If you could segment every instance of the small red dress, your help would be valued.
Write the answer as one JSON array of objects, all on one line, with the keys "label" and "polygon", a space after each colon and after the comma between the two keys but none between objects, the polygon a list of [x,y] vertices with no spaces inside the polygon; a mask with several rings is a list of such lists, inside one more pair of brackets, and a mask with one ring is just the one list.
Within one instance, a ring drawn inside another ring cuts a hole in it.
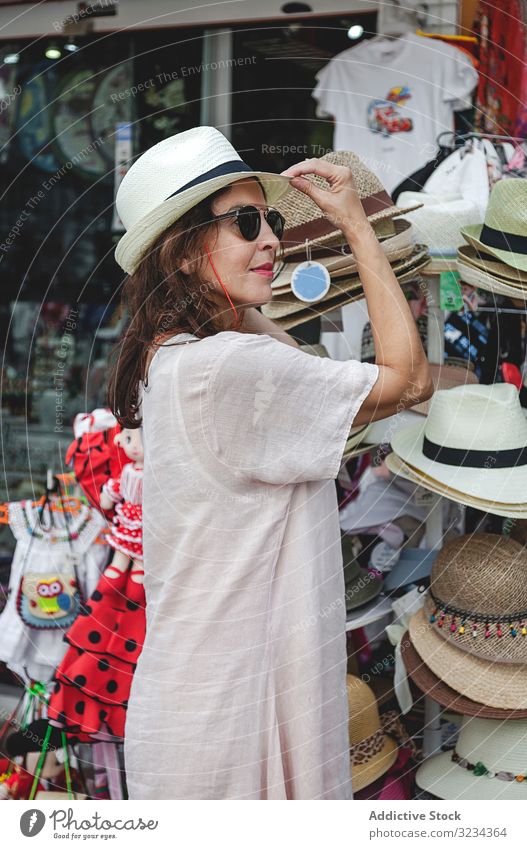
[{"label": "small red dress", "polygon": [[84,742],[92,742],[110,737],[124,738],[124,729],[129,693],[138,658],[143,646],[146,622],[144,586],[131,579],[131,570],[128,569],[116,578],[110,578],[103,574],[88,602],[83,604],[79,615],[64,638],[69,647],[55,674],[54,684],[48,705],[48,717],[51,723],[60,727],[67,733],[74,735]]}]

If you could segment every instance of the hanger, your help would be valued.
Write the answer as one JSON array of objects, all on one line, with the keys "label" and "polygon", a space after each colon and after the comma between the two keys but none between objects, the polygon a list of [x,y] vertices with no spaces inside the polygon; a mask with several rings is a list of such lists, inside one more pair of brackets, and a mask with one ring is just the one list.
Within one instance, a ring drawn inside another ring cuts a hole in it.
[{"label": "hanger", "polygon": [[[472,132],[463,134],[457,134],[452,130],[448,130],[440,133],[437,138],[437,144],[441,147],[450,147],[454,148],[456,142],[464,142],[471,139],[506,141],[513,143],[525,142],[527,139],[520,137],[514,137],[506,135],[500,135],[489,133]],[[445,136],[447,137],[451,137],[451,143],[447,144],[441,141]]]}]

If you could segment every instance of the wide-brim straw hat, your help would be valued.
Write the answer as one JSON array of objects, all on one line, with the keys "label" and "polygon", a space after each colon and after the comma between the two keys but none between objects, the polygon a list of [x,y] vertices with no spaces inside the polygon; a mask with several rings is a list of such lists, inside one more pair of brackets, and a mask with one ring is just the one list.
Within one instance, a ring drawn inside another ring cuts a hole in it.
[{"label": "wide-brim straw hat", "polygon": [[422,207],[409,214],[409,219],[413,225],[416,236],[416,240],[427,244],[433,253],[451,256],[455,254],[457,247],[463,244],[463,238],[460,233],[460,227],[475,224],[480,221],[480,213],[477,204],[471,200],[460,198],[442,198],[418,192],[409,191],[400,193],[397,203],[405,207],[420,200]]},{"label": "wide-brim straw hat", "polygon": [[[358,272],[357,264],[352,253],[343,253],[339,250],[325,256],[311,257],[315,261],[324,266],[328,271],[332,280]],[[414,245],[411,235],[411,228],[393,237],[379,242],[390,264],[394,264],[411,256],[414,250]],[[272,282],[273,295],[291,292],[291,278],[298,265],[306,259],[305,254],[303,258],[295,258],[294,262],[288,259],[283,265],[277,276]]]},{"label": "wide-brim straw hat", "polygon": [[[311,246],[323,244],[342,239],[341,229],[337,227],[325,217],[318,206],[304,193],[297,189],[292,188],[276,206],[285,218],[285,229],[282,242],[285,255],[298,251],[299,247],[304,247],[306,243]],[[349,151],[336,151],[324,155],[321,159],[340,166],[346,166],[351,169],[359,197],[366,215],[371,223],[384,219],[394,218],[419,207],[421,202],[415,203],[406,208],[397,208],[377,177],[367,167],[358,156]],[[320,188],[329,189],[329,185],[325,178],[310,174],[307,178]]]},{"label": "wide-brim straw hat", "polygon": [[409,632],[411,641],[422,660],[436,675],[447,683],[452,689],[476,702],[502,709],[527,709],[527,667],[522,664],[484,660],[453,645],[440,637],[422,609],[410,619]]},{"label": "wide-brim straw hat", "polygon": [[527,665],[527,555],[521,543],[493,534],[482,533],[458,537],[446,543],[437,555],[432,568],[429,588],[424,599],[423,609],[440,637],[460,649],[486,660]]},{"label": "wide-brim straw hat", "polygon": [[355,676],[347,675],[349,723],[350,758],[352,787],[354,792],[364,788],[386,773],[397,759],[398,747],[396,741],[386,734],[381,726],[376,696],[367,684]]},{"label": "wide-brim straw hat", "polygon": [[[330,289],[322,299],[311,305],[301,301],[289,290],[280,294],[275,294],[270,301],[262,306],[262,313],[273,320],[286,318],[297,312],[305,312],[308,307],[312,317],[320,314],[327,304],[332,304],[335,299],[354,291],[360,290],[362,298],[364,296],[359,274],[352,274],[332,279]],[[426,267],[430,260],[426,247],[419,245],[413,248],[407,257],[394,263],[392,270],[400,283],[413,279],[415,275]]]},{"label": "wide-brim straw hat", "polygon": [[459,254],[456,263],[457,269],[463,282],[470,285],[493,293],[494,294],[516,299],[527,300],[527,284],[516,284],[501,277],[496,277],[479,268],[473,264],[465,262]]},{"label": "wide-brim straw hat", "polygon": [[162,232],[197,204],[218,190],[239,180],[252,176],[260,179],[268,205],[274,205],[290,187],[290,178],[277,174],[255,170],[245,163],[225,136],[214,127],[200,126],[176,134],[151,147],[136,160],[125,175],[118,189],[115,201],[117,212],[126,230],[115,248],[115,259],[125,272],[132,274],[153,243]]},{"label": "wide-brim straw hat", "polygon": [[452,712],[468,716],[477,716],[484,718],[505,720],[514,719],[527,719],[527,710],[509,710],[491,707],[474,701],[458,693],[450,687],[431,670],[422,660],[412,644],[408,630],[403,636],[400,644],[403,661],[408,675],[417,687],[426,695],[443,707]]},{"label": "wide-brim straw hat", "polygon": [[416,772],[416,782],[420,788],[444,800],[489,800],[500,799],[514,801],[527,801],[527,720],[515,720],[505,721],[468,716],[463,718],[456,745],[454,750],[441,753],[426,760]]},{"label": "wide-brim straw hat", "polygon": [[522,271],[527,271],[527,179],[516,178],[512,179],[502,179],[495,184],[491,192],[484,223],[462,227],[461,232],[466,241],[480,253],[490,254],[505,264]]},{"label": "wide-brim straw hat", "polygon": [[[430,364],[429,369],[434,388],[434,392],[453,388],[460,385],[475,384],[479,382],[477,376],[465,366],[463,367],[445,364]],[[411,407],[412,411],[419,413],[423,415],[428,415],[432,398],[428,400],[420,403]]]},{"label": "wide-brim straw hat", "polygon": [[436,392],[432,399],[429,414],[422,424],[394,434],[392,449],[402,460],[436,482],[479,499],[527,505],[527,423],[516,388],[510,384],[478,385],[460,386]]},{"label": "wide-brim straw hat", "polygon": [[446,486],[423,474],[403,461],[394,451],[385,458],[386,467],[393,473],[429,491],[453,501],[478,510],[509,518],[527,518],[527,506],[524,502],[519,504],[506,502],[498,503],[492,499],[487,499],[471,497],[463,492]]}]

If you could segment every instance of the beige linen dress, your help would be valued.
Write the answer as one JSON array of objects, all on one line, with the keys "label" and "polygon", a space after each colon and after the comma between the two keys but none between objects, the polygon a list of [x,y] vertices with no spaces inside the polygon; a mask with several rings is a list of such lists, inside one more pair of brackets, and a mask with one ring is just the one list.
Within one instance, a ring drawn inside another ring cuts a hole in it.
[{"label": "beige linen dress", "polygon": [[154,354],[142,398],[145,456],[143,498],[144,553],[147,624],[145,644],[133,679],[125,731],[125,766],[130,799],[351,799],[347,708],[344,583],[335,482],[345,443],[355,415],[378,377],[377,365],[317,358],[268,336],[227,331],[198,341],[190,333],[173,336]]}]

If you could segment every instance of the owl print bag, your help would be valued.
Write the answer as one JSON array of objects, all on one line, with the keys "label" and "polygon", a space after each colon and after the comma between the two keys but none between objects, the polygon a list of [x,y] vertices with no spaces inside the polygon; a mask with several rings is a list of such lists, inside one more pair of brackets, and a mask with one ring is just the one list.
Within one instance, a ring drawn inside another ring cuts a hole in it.
[{"label": "owl print bag", "polygon": [[[78,556],[73,552],[72,540],[68,529],[67,536],[70,546],[70,550],[61,554],[60,559],[51,555],[42,564],[42,568],[36,567],[34,559],[32,571],[26,571],[25,564],[22,568],[17,597],[17,610],[24,624],[30,628],[52,630],[57,629],[68,630],[78,616],[81,606],[81,597],[77,574]],[[24,560],[27,564],[33,538],[31,537]]]}]

